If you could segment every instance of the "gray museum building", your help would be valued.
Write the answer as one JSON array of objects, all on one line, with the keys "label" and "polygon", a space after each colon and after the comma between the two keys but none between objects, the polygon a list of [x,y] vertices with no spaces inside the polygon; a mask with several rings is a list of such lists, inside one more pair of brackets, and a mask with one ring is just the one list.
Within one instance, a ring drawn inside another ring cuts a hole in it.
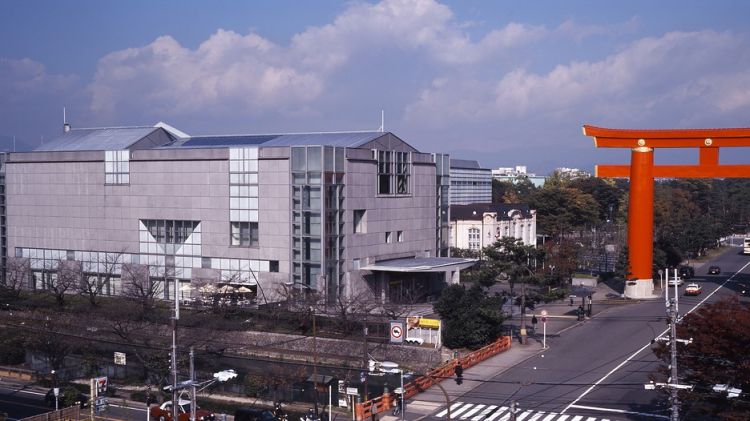
[{"label": "gray museum building", "polygon": [[72,270],[107,296],[123,294],[141,278],[156,288],[159,299],[190,298],[228,286],[249,290],[258,303],[280,301],[288,289],[317,291],[329,301],[367,296],[383,302],[422,301],[437,294],[445,284],[458,282],[459,271],[474,264],[472,260],[449,258],[449,159],[448,155],[421,153],[391,132],[357,132],[260,135],[190,136],[162,122],[155,126],[75,129],[66,124],[63,134],[30,152],[9,153],[3,163],[3,257],[6,268],[27,267],[29,289],[48,289]]}]

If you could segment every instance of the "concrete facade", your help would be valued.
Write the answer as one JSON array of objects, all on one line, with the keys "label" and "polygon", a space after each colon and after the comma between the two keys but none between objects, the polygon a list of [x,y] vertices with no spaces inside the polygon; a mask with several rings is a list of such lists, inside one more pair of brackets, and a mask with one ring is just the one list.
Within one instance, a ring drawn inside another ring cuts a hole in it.
[{"label": "concrete facade", "polygon": [[[7,237],[8,255],[28,260],[33,273],[29,288],[44,289],[58,278],[56,273],[63,261],[79,261],[86,276],[106,279],[105,295],[123,292],[124,271],[142,266],[154,281],[161,282],[159,298],[174,298],[173,278],[180,282],[180,297],[194,296],[199,287],[215,287],[222,284],[245,285],[256,291],[259,302],[277,300],[284,289],[296,285],[323,293],[329,299],[354,296],[364,291],[386,297],[385,276],[358,269],[375,262],[398,258],[439,256],[449,245],[438,217],[447,204],[441,201],[434,154],[421,153],[391,133],[324,134],[198,138],[180,138],[161,128],[140,130],[92,129],[68,132],[34,152],[10,154],[6,165]],[[106,130],[107,150],[89,150]],[[355,211],[362,217],[355,227]],[[120,136],[120,143],[111,140]]]}]

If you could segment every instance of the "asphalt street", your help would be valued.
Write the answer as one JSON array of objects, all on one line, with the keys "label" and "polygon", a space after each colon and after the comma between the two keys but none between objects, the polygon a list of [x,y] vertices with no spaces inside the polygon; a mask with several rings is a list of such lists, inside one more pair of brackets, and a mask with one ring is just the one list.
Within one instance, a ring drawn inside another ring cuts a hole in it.
[{"label": "asphalt street", "polygon": [[[655,390],[645,390],[644,386],[649,380],[649,375],[657,371],[659,364],[650,347],[651,340],[665,334],[667,328],[665,303],[662,298],[625,305],[611,307],[585,322],[547,339],[548,350],[525,361],[453,399],[455,412],[465,408],[464,415],[480,413],[470,407],[509,407],[514,400],[521,410],[537,413],[554,413],[613,420],[643,420],[666,419],[669,414],[665,393]],[[750,256],[739,255],[739,249],[733,248],[711,261],[722,268],[722,275],[706,275],[708,264],[696,270],[696,277],[691,280],[703,285],[703,293],[696,297],[684,296],[680,287],[679,312],[683,315],[703,304],[716,301],[728,295],[735,295],[741,283],[748,282],[750,271]],[[432,418],[440,418],[445,405],[433,413]],[[475,419],[473,415],[464,419]]]}]

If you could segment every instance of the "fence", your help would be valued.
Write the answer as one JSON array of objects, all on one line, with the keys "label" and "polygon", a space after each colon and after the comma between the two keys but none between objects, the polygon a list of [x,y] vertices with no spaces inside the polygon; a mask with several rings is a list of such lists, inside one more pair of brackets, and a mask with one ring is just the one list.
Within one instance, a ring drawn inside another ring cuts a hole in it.
[{"label": "fence", "polygon": [[[463,368],[469,368],[495,355],[510,349],[512,341],[511,336],[503,336],[494,342],[461,358],[451,360],[432,370],[426,374],[404,385],[404,399],[408,399],[418,394],[446,378],[451,377],[455,374],[455,367],[460,363]],[[357,420],[364,420],[371,416],[388,410],[393,404],[393,397],[389,394],[383,395],[362,403],[357,404],[356,411]]]},{"label": "fence", "polygon": [[21,419],[18,421],[67,421],[78,420],[80,416],[80,408],[77,406],[73,406],[59,410],[33,416]]}]

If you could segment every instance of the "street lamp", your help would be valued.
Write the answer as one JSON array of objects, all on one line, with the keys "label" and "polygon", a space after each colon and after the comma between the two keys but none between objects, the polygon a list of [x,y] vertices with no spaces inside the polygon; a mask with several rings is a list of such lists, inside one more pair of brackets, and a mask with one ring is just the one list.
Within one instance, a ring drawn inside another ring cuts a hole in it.
[{"label": "street lamp", "polygon": [[57,377],[56,372],[55,370],[51,370],[52,379],[53,383],[53,392],[55,399],[55,410],[57,411],[59,408],[58,398],[59,396],[59,388],[57,385]]}]

